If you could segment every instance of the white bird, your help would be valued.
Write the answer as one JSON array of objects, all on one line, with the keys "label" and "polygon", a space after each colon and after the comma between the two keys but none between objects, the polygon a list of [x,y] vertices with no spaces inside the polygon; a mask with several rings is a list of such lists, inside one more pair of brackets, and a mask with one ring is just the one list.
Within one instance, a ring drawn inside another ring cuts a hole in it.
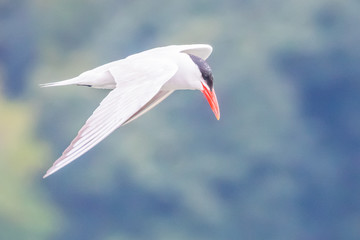
[{"label": "white bird", "polygon": [[117,128],[132,121],[151,109],[167,97],[176,90],[188,89],[193,90],[199,90],[204,94],[210,105],[218,121],[220,117],[219,108],[213,84],[213,78],[211,69],[205,60],[209,57],[212,51],[212,46],[205,44],[194,44],[192,45],[175,45],[157,48],[152,49],[132,55],[120,60],[109,63],[85,72],[74,78],[67,80],[52,83],[42,84],[41,87],[48,87],[70,85],[76,85],[104,89],[113,89],[103,100],[84,125],[80,130],[75,138],[44,176],[44,178],[52,174],[81,156],[105,138]]}]

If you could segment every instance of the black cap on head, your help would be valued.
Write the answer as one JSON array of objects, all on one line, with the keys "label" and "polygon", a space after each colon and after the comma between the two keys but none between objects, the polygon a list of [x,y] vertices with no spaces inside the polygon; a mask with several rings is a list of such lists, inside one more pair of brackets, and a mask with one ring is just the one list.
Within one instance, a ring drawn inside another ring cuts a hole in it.
[{"label": "black cap on head", "polygon": [[210,67],[207,63],[206,61],[201,58],[191,54],[189,54],[190,57],[193,61],[198,67],[201,73],[203,78],[209,87],[211,91],[213,87],[213,78],[212,71]]}]

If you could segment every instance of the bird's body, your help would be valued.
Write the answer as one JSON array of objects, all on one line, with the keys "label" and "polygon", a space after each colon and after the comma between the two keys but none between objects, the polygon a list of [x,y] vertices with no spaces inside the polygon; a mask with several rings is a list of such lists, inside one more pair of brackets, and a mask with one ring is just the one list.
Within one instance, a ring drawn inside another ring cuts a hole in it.
[{"label": "bird's body", "polygon": [[176,90],[189,89],[202,91],[206,97],[217,118],[220,117],[219,109],[214,89],[212,87],[212,77],[211,70],[205,61],[212,51],[211,46],[204,44],[195,44],[191,45],[176,45],[152,49],[132,55],[126,58],[106,64],[85,72],[74,78],[67,80],[41,85],[45,87],[72,85],[87,86],[95,88],[106,89],[113,89],[86,122],[70,145],[48,171],[44,177],[48,176],[82,155],[102,140],[117,128],[137,118],[158,104]]}]

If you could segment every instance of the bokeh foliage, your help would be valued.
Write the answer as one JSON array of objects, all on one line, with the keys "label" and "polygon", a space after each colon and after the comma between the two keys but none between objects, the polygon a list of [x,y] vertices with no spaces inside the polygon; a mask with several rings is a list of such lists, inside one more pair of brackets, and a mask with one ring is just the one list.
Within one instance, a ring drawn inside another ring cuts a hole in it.
[{"label": "bokeh foliage", "polygon": [[[174,1],[56,0],[8,1],[0,3],[0,126],[0,239],[11,239],[327,239],[360,239],[359,174],[360,125],[359,102],[360,56],[359,1],[322,0],[314,1],[276,0]],[[93,89],[71,87],[39,89],[37,84],[69,78],[91,68],[145,49],[163,45],[201,42],[213,44],[214,51],[209,60],[215,76],[215,85],[223,118],[217,123],[201,93],[192,91],[176,92],[156,108],[139,119],[120,129],[77,161],[45,180],[40,177],[68,144],[107,92]]]},{"label": "bokeh foliage", "polygon": [[1,142],[0,147],[0,173],[1,177],[0,186],[1,191],[0,200],[0,238],[5,239],[45,239],[56,230],[55,226],[58,218],[56,212],[56,207],[52,206],[49,196],[44,191],[39,182],[38,174],[43,162],[49,155],[46,149],[47,145],[37,140],[34,132],[35,122],[34,113],[36,109],[29,107],[29,104],[17,102],[8,102],[0,98],[0,110],[1,114],[0,123]]}]

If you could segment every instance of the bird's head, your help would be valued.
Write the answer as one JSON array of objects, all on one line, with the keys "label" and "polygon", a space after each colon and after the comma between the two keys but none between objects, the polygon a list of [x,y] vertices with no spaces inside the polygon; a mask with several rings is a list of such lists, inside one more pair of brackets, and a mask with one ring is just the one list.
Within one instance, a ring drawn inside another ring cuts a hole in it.
[{"label": "bird's head", "polygon": [[201,80],[202,89],[201,91],[204,95],[209,103],[211,108],[213,111],[218,121],[220,118],[220,112],[218,103],[213,84],[213,78],[212,71],[210,67],[207,63],[206,61],[201,58],[194,55],[189,54],[189,55],[192,60],[198,67],[200,71],[201,75]]}]

